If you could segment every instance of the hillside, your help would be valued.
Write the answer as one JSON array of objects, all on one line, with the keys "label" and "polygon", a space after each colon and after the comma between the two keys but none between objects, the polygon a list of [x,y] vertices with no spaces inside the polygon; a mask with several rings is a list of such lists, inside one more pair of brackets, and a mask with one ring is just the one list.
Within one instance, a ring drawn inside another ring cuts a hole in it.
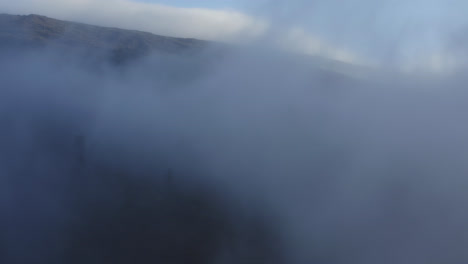
[{"label": "hillside", "polygon": [[54,45],[66,48],[78,48],[88,50],[108,52],[114,62],[118,63],[147,54],[152,51],[167,53],[194,52],[201,49],[206,46],[208,42],[194,39],[169,37],[133,30],[127,30],[89,25],[85,24],[65,21],[50,18],[38,15],[16,15],[0,14],[0,46],[3,48],[20,48],[28,47],[33,48]]},{"label": "hillside", "polygon": [[[195,54],[207,48],[216,46],[214,58],[221,54],[225,54],[228,50],[224,44],[190,38],[180,38],[157,35],[146,32],[108,27],[104,27],[60,20],[38,15],[18,15],[0,14],[0,52],[15,49],[21,52],[28,48],[54,47],[54,50],[61,49],[67,51],[85,51],[88,58],[95,58],[99,61],[105,60],[115,64],[122,64],[142,57],[152,52],[159,52],[163,54]],[[296,61],[309,68],[316,68],[321,69],[335,78],[338,72],[338,78],[344,76],[357,77],[361,78],[369,73],[369,68],[342,62],[320,56],[305,56],[301,54],[295,55]]]}]

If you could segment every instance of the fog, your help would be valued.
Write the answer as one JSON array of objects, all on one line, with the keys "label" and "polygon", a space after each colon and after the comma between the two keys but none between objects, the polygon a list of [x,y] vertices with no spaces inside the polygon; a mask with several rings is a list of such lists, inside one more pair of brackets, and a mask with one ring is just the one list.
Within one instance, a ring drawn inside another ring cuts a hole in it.
[{"label": "fog", "polygon": [[411,75],[393,72],[369,72],[363,77],[322,68],[312,58],[266,50],[257,45],[219,53],[208,49],[204,53],[179,56],[156,53],[117,67],[105,62],[97,63],[80,52],[62,52],[51,49],[3,53],[0,60],[0,121],[2,125],[0,141],[0,204],[2,211],[0,234],[0,263],[351,263],[463,263],[467,261],[468,232],[464,207],[466,202],[468,143],[466,78],[462,71],[449,75]]}]

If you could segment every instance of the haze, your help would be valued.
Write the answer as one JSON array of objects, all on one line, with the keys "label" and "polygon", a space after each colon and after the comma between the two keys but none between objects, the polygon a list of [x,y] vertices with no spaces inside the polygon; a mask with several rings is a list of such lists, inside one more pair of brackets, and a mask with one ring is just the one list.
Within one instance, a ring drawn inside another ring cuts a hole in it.
[{"label": "haze", "polygon": [[181,0],[176,8],[152,2],[108,1],[27,1],[19,0],[12,3],[0,3],[0,11],[14,14],[37,13],[75,21],[142,30],[165,35],[191,37],[221,41],[193,53],[168,53],[157,51],[117,65],[103,59],[107,54],[78,47],[2,48],[0,55],[0,194],[0,263],[8,263],[292,263],[369,263],[466,263],[468,240],[467,216],[468,133],[464,38],[465,20],[460,15],[464,3],[401,1],[377,3],[370,1],[290,1],[282,4],[272,1],[227,3],[223,6],[212,6],[207,2],[198,9]]}]

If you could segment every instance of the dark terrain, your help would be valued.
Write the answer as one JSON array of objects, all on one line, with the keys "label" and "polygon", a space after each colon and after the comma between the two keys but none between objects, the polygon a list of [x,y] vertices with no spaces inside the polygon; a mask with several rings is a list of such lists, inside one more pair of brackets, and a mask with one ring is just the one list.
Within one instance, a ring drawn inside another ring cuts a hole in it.
[{"label": "dark terrain", "polygon": [[169,53],[170,54],[191,53],[199,51],[206,47],[209,43],[202,40],[161,36],[141,31],[102,27],[78,23],[59,20],[38,15],[14,15],[0,14],[0,46],[3,48],[36,48],[50,46],[54,46],[54,48],[77,49],[83,49],[87,51],[103,53],[115,63],[121,63],[147,55],[153,52]]},{"label": "dark terrain", "polygon": [[[167,264],[244,263],[281,263],[281,253],[272,222],[262,211],[244,206],[230,196],[227,188],[201,180],[209,173],[196,168],[196,155],[183,148],[176,150],[177,155],[187,157],[188,161],[172,160],[164,150],[153,148],[151,156],[145,155],[148,163],[134,165],[126,150],[110,151],[98,149],[108,138],[112,139],[113,131],[96,141],[90,134],[89,124],[93,119],[96,96],[103,89],[93,81],[109,78],[100,75],[96,65],[109,64],[113,73],[117,65],[128,65],[151,55],[165,61],[151,64],[157,70],[148,67],[154,82],[172,86],[193,73],[198,66],[190,59],[181,64],[176,59],[198,53],[208,46],[206,41],[159,36],[144,32],[101,27],[63,21],[36,15],[19,16],[11,15],[0,15],[0,96],[3,100],[0,113],[1,128],[0,137],[0,264],[24,263],[33,264],[58,263],[163,263]],[[137,140],[129,136],[120,139],[115,145],[125,142],[131,144]],[[79,103],[80,92],[93,94]],[[77,64],[83,60],[88,61],[85,71]],[[94,80],[85,84],[80,81],[90,79]]]}]

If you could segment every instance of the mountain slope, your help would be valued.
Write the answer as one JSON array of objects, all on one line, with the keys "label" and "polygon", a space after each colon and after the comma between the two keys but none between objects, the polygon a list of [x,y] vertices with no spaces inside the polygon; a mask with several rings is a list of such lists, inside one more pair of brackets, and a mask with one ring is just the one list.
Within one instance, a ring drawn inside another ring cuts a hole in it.
[{"label": "mountain slope", "polygon": [[109,52],[113,61],[118,63],[147,54],[152,51],[167,53],[191,52],[199,50],[206,46],[208,42],[194,39],[167,37],[134,30],[126,30],[114,28],[103,27],[59,20],[37,15],[14,15],[0,14],[0,46],[4,48],[31,47],[42,47],[50,45],[54,45],[69,48],[73,47],[77,48]]}]

